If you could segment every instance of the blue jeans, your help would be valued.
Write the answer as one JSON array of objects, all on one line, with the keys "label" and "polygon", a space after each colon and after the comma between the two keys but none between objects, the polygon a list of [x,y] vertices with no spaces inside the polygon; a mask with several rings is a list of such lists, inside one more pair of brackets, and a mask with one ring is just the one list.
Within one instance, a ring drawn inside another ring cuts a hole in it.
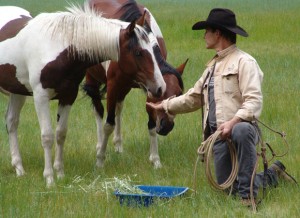
[{"label": "blue jeans", "polygon": [[[252,123],[246,122],[242,122],[237,124],[233,127],[231,135],[231,139],[236,148],[238,159],[238,171],[236,180],[234,184],[234,189],[241,198],[250,198],[250,191],[251,179],[253,171],[254,170],[257,158],[256,146],[259,141],[259,136],[258,132],[256,128]],[[214,160],[216,176],[217,182],[220,184],[224,183],[230,175],[232,167],[231,162],[230,152],[226,141],[219,140],[215,142],[213,150],[214,154]],[[263,172],[256,174],[256,175],[253,187],[253,192],[255,198],[258,193],[258,188],[263,185]],[[267,174],[267,185],[272,186],[277,185],[277,175],[273,169],[269,168]]]}]

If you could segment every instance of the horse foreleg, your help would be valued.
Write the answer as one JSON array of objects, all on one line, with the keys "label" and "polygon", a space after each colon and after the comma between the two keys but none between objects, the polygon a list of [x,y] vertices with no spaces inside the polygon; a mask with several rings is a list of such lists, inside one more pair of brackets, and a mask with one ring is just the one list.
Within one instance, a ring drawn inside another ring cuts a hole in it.
[{"label": "horse foreleg", "polygon": [[98,145],[96,149],[97,151],[97,159],[96,166],[99,167],[103,167],[104,165],[105,158],[106,154],[105,155],[108,142],[109,137],[113,131],[114,127],[115,126],[110,125],[109,123],[105,123],[103,130],[105,130],[102,132],[104,132],[101,144],[99,147]]},{"label": "horse foreleg", "polygon": [[37,114],[41,131],[42,146],[44,150],[45,164],[43,175],[46,180],[46,184],[48,188],[54,185],[54,181],[52,164],[51,151],[54,140],[54,136],[51,124],[51,118],[50,114],[49,101],[48,97],[43,97],[48,95],[47,94],[47,93],[40,89],[35,92],[34,93],[34,99],[35,107]]},{"label": "horse foreleg", "polygon": [[98,151],[100,149],[102,142],[104,133],[103,130],[103,116],[102,118],[94,107],[94,112],[96,121],[97,133],[97,141],[96,150]]},{"label": "horse foreleg", "polygon": [[19,149],[17,130],[19,122],[20,113],[26,99],[26,96],[11,94],[10,97],[6,115],[6,123],[7,131],[9,136],[9,140],[11,156],[12,160],[11,165],[15,168],[17,176],[21,176],[25,174],[25,172],[22,164],[22,160]]},{"label": "horse foreleg", "polygon": [[[104,162],[105,158],[106,147],[101,149],[101,147],[103,147],[104,134],[104,130],[102,125],[103,121],[103,115],[104,111],[103,104],[102,106],[100,99],[99,101],[93,100],[94,108],[94,112],[96,120],[97,132],[97,136],[96,155],[96,166],[99,167],[99,168],[104,166]],[[104,154],[103,151],[100,151],[104,149]]]},{"label": "horse foreleg", "polygon": [[150,141],[150,155],[149,159],[153,164],[155,169],[161,168],[162,166],[159,155],[158,150],[158,143],[156,129],[154,128],[147,130],[149,131]]},{"label": "horse foreleg", "polygon": [[57,178],[63,178],[64,176],[63,148],[66,137],[68,126],[67,127],[69,114],[71,107],[70,105],[66,106],[59,105],[57,117],[56,139],[56,148],[54,166],[55,171],[56,169],[57,174]]},{"label": "horse foreleg", "polygon": [[116,104],[116,109],[115,124],[114,135],[113,142],[115,146],[115,151],[121,153],[123,152],[122,138],[121,131],[121,115],[123,107],[123,102],[120,102]]},{"label": "horse foreleg", "polygon": [[102,140],[100,145],[97,145],[97,160],[96,165],[99,167],[103,167],[106,155],[106,150],[109,138],[114,129],[115,123],[115,110],[116,106],[114,104],[115,100],[110,97],[110,93],[111,94],[108,90],[107,101],[107,109],[108,113],[107,117],[106,122],[103,129],[103,135]]}]

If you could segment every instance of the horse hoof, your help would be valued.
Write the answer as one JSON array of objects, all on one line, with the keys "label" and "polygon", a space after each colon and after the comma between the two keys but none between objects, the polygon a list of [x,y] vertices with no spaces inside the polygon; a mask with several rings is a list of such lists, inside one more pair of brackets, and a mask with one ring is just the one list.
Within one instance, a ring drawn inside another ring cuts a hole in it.
[{"label": "horse hoof", "polygon": [[162,164],[158,161],[157,160],[154,164],[154,169],[158,169],[162,168]]},{"label": "horse hoof", "polygon": [[149,159],[152,164],[153,164],[155,170],[156,169],[162,168],[162,164],[161,164],[159,156],[155,155],[150,155]]},{"label": "horse hoof", "polygon": [[57,172],[57,179],[61,180],[61,178],[62,180],[65,176],[64,172]]},{"label": "horse hoof", "polygon": [[25,175],[25,171],[24,171],[23,167],[17,167],[16,169],[16,173],[17,177],[20,177]]},{"label": "horse hoof", "polygon": [[104,162],[100,160],[97,160],[96,163],[96,167],[99,168],[103,168],[104,166]]},{"label": "horse hoof", "polygon": [[117,146],[115,148],[115,152],[118,153],[123,153],[123,147]]},{"label": "horse hoof", "polygon": [[47,179],[46,177],[46,187],[49,188],[55,187],[55,183],[53,178],[52,177],[48,177]]},{"label": "horse hoof", "polygon": [[60,179],[64,178],[65,174],[64,173],[64,169],[62,165],[57,162],[55,162],[54,166],[53,166],[56,171],[57,178]]}]

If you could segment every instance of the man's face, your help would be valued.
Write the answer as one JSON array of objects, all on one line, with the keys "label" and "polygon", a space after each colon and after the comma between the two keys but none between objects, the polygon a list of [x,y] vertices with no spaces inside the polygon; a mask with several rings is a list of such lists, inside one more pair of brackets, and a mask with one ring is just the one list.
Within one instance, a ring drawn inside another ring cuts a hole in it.
[{"label": "man's face", "polygon": [[206,28],[205,32],[204,37],[206,44],[206,48],[209,49],[215,49],[217,45],[219,37],[218,36],[219,31],[217,30],[214,31],[210,28]]}]

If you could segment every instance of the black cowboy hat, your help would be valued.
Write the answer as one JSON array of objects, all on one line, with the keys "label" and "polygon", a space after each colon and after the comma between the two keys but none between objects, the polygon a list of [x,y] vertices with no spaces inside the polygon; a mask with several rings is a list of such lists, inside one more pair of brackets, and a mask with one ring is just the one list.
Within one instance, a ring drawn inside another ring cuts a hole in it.
[{"label": "black cowboy hat", "polygon": [[242,28],[238,26],[236,20],[235,15],[231,10],[227,9],[220,8],[216,8],[211,10],[208,17],[206,21],[200,21],[194,24],[192,28],[194,30],[200,30],[204,29],[208,27],[214,27],[219,28],[225,30],[227,30],[245,37],[249,36],[248,35],[248,33]]}]

